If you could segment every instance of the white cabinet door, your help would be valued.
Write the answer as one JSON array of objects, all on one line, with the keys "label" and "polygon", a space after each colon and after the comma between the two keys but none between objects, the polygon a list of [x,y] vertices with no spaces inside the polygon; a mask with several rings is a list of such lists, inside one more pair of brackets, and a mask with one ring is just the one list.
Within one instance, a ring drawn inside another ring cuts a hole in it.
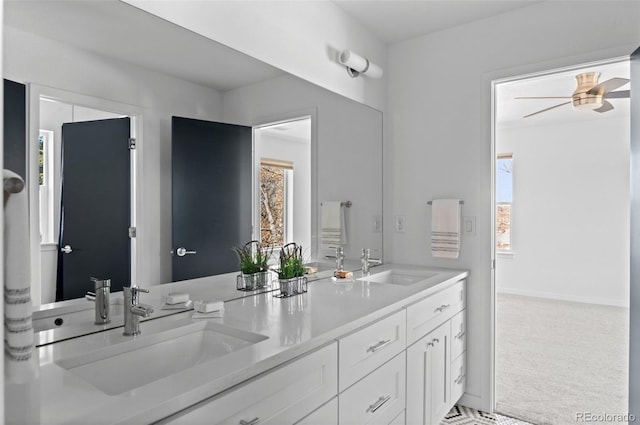
[{"label": "white cabinet door", "polygon": [[450,324],[448,321],[425,336],[407,350],[407,392],[406,423],[412,425],[426,425],[439,424],[449,410],[450,396]]},{"label": "white cabinet door", "polygon": [[251,424],[272,425],[293,424],[337,395],[337,342],[320,349],[247,383],[206,400],[160,422],[164,424],[197,424],[220,425],[224,424],[243,425]]},{"label": "white cabinet door", "polygon": [[316,410],[308,416],[303,419],[294,425],[338,425],[338,398],[336,397],[329,402]]}]

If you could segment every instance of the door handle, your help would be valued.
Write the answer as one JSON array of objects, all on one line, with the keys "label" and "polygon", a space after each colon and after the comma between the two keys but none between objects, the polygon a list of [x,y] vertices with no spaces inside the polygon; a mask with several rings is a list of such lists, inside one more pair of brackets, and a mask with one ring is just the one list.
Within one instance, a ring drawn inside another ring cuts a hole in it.
[{"label": "door handle", "polygon": [[71,246],[67,244],[62,249],[61,247],[61,252],[65,253],[66,254],[70,254],[73,250]]},{"label": "door handle", "polygon": [[176,254],[180,257],[182,257],[188,254],[190,255],[195,254],[197,254],[197,251],[194,250],[190,251],[183,247],[180,247],[176,249]]}]

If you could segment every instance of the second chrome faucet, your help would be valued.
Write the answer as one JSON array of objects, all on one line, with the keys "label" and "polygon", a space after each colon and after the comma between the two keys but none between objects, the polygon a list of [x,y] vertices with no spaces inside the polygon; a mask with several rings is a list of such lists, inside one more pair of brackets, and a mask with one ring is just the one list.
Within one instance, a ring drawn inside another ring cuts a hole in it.
[{"label": "second chrome faucet", "polygon": [[139,325],[140,317],[147,317],[154,311],[152,306],[139,303],[139,292],[149,293],[149,290],[133,285],[130,287],[123,287],[124,305],[124,330],[123,335],[128,336],[138,335],[140,331]]}]

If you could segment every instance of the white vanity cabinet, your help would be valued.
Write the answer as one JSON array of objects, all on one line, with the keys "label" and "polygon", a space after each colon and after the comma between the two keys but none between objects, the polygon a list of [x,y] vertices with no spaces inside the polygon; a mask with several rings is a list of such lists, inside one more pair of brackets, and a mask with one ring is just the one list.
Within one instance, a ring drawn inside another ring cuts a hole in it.
[{"label": "white vanity cabinet", "polygon": [[[162,424],[215,424],[263,425],[270,424],[274,425],[293,424],[299,421],[303,424],[311,424],[326,417],[331,418],[337,406],[330,403],[323,405],[337,395],[337,344],[336,342],[293,361],[266,374],[197,404],[160,422]],[[315,419],[309,414],[321,406],[326,410],[320,410]]]},{"label": "white vanity cabinet", "polygon": [[404,309],[340,339],[339,340],[339,425],[367,425],[372,424],[387,425],[398,422],[398,416],[402,419],[400,423],[404,423],[404,416],[406,383],[406,359],[404,354],[406,347],[406,312]]},{"label": "white vanity cabinet", "polygon": [[[450,409],[464,393],[466,348],[465,325],[465,281],[460,282],[430,297],[416,303],[407,308],[407,330],[409,343],[417,341],[407,348],[407,386],[406,425],[426,425],[439,424]],[[428,333],[420,335],[419,330]]]}]

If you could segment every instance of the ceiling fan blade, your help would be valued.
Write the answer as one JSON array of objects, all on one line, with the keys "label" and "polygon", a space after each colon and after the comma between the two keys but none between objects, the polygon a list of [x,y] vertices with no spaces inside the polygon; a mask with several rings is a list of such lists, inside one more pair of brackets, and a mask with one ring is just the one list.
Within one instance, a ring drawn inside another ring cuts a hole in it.
[{"label": "ceiling fan blade", "polygon": [[570,96],[556,96],[558,97],[553,96],[551,97],[516,97],[513,99],[569,99],[572,97]]},{"label": "ceiling fan blade", "polygon": [[589,94],[594,95],[606,93],[614,90],[628,83],[631,80],[624,78],[612,78],[601,83],[593,87],[585,93]]},{"label": "ceiling fan blade", "polygon": [[525,116],[522,118],[525,118],[533,116],[550,110],[553,109],[557,108],[561,106],[566,105],[571,103],[571,101],[567,101],[569,102],[566,102],[552,106],[548,108],[544,109],[541,110]]},{"label": "ceiling fan blade", "polygon": [[593,110],[596,112],[603,113],[611,110],[614,109],[614,106],[609,102],[605,100],[602,106],[596,109]]},{"label": "ceiling fan blade", "polygon": [[630,90],[621,90],[623,91],[619,91],[609,92],[604,95],[604,98],[610,99],[617,98],[629,98],[630,96]]}]

